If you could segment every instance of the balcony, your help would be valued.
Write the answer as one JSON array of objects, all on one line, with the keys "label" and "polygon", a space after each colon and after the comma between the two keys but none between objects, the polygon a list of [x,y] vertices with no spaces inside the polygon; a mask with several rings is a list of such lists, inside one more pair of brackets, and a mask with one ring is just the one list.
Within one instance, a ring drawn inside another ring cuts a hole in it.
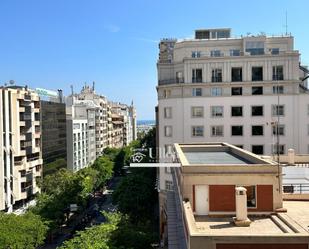
[{"label": "balcony", "polygon": [[222,82],[222,76],[213,76],[211,79],[212,83],[218,82]]},{"label": "balcony", "polygon": [[175,84],[184,83],[184,78],[175,78],[171,79],[159,80],[159,85],[164,85]]},{"label": "balcony", "polygon": [[197,78],[195,77],[192,78],[192,83],[202,83],[202,78],[198,77]]}]

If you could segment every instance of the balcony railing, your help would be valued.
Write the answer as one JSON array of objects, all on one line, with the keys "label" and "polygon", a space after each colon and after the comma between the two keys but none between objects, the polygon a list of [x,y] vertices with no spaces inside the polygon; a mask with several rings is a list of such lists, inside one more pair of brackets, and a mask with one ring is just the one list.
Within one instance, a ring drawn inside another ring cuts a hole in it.
[{"label": "balcony railing", "polygon": [[184,78],[175,78],[171,79],[159,80],[159,85],[175,84],[184,83]]},{"label": "balcony railing", "polygon": [[197,78],[195,77],[192,78],[192,83],[202,83],[202,78],[198,77]]},{"label": "balcony railing", "polygon": [[222,77],[220,76],[212,76],[211,81],[214,82],[222,82]]},{"label": "balcony railing", "polygon": [[309,184],[284,184],[283,187],[283,192],[287,194],[309,194]]}]

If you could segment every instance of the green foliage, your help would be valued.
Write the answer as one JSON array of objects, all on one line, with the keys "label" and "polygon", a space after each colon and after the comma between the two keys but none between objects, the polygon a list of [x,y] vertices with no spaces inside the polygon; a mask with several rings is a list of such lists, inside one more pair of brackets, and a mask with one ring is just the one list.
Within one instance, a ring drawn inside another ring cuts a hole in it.
[{"label": "green foliage", "polygon": [[0,213],[0,242],[1,248],[13,249],[33,249],[43,244],[47,230],[47,226],[42,221],[40,217],[28,211],[26,214],[18,216],[14,214],[10,214]]},{"label": "green foliage", "polygon": [[43,168],[43,175],[44,177],[48,175],[56,173],[58,171],[63,168],[67,168],[67,163],[65,159],[61,158],[54,161],[55,162],[48,163],[44,163]]},{"label": "green foliage", "polygon": [[111,242],[112,233],[116,230],[122,218],[121,214],[117,213],[110,214],[104,213],[107,218],[107,222],[97,226],[94,226],[86,230],[78,232],[76,236],[72,239],[64,243],[59,249],[117,249],[114,247],[110,246]]},{"label": "green foliage", "polygon": [[104,156],[97,158],[93,164],[92,167],[94,169],[98,172],[98,179],[95,185],[95,188],[99,188],[103,186],[106,182],[108,180],[112,177],[113,174],[114,162],[109,159],[108,157]]}]

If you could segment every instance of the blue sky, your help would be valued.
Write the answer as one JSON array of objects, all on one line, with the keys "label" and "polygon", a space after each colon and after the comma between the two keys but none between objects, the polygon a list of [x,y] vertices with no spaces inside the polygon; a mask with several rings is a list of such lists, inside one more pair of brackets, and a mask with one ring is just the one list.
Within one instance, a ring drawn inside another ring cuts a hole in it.
[{"label": "blue sky", "polygon": [[264,32],[268,35],[285,33],[285,14],[288,10],[288,29],[295,38],[295,48],[300,50],[303,63],[309,65],[309,45],[308,19],[309,1],[267,0],[253,1],[219,1],[133,0],[127,1],[85,0],[0,0],[0,28],[1,32],[0,47],[0,85],[12,79],[18,84],[26,84],[34,88],[39,87],[50,89],[63,89],[67,95],[70,91],[70,85],[74,85],[74,91],[79,91],[84,83],[95,81],[97,92],[106,95],[109,99],[129,103],[133,99],[136,106],[139,119],[153,119],[156,102],[156,88],[157,78],[156,63],[158,52],[158,42],[160,38],[169,37],[183,38],[192,36],[195,28],[231,27],[233,35]]}]

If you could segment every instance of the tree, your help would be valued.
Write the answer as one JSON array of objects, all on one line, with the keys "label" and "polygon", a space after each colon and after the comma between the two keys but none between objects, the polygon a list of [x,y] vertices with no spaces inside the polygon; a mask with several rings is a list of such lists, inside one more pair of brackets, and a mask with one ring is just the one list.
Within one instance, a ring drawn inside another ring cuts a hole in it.
[{"label": "tree", "polygon": [[107,222],[100,225],[94,226],[86,230],[78,232],[73,239],[66,241],[59,249],[86,249],[84,248],[93,249],[117,249],[110,246],[111,242],[112,233],[116,230],[120,221],[122,217],[119,213],[105,213],[104,214],[107,218]]},{"label": "tree", "polygon": [[42,221],[40,217],[28,211],[25,215],[20,215],[0,213],[0,242],[1,248],[13,249],[14,248],[33,249],[43,244],[47,230],[46,224]]},{"label": "tree", "polygon": [[43,170],[43,175],[44,177],[51,174],[55,173],[62,168],[67,168],[67,163],[65,159],[61,158],[58,159],[50,163],[44,163]]},{"label": "tree", "polygon": [[97,158],[93,164],[92,167],[94,169],[98,172],[98,179],[95,185],[95,188],[101,188],[106,182],[108,180],[112,177],[113,174],[114,162],[112,162],[109,158],[105,156],[100,156],[102,157]]}]

